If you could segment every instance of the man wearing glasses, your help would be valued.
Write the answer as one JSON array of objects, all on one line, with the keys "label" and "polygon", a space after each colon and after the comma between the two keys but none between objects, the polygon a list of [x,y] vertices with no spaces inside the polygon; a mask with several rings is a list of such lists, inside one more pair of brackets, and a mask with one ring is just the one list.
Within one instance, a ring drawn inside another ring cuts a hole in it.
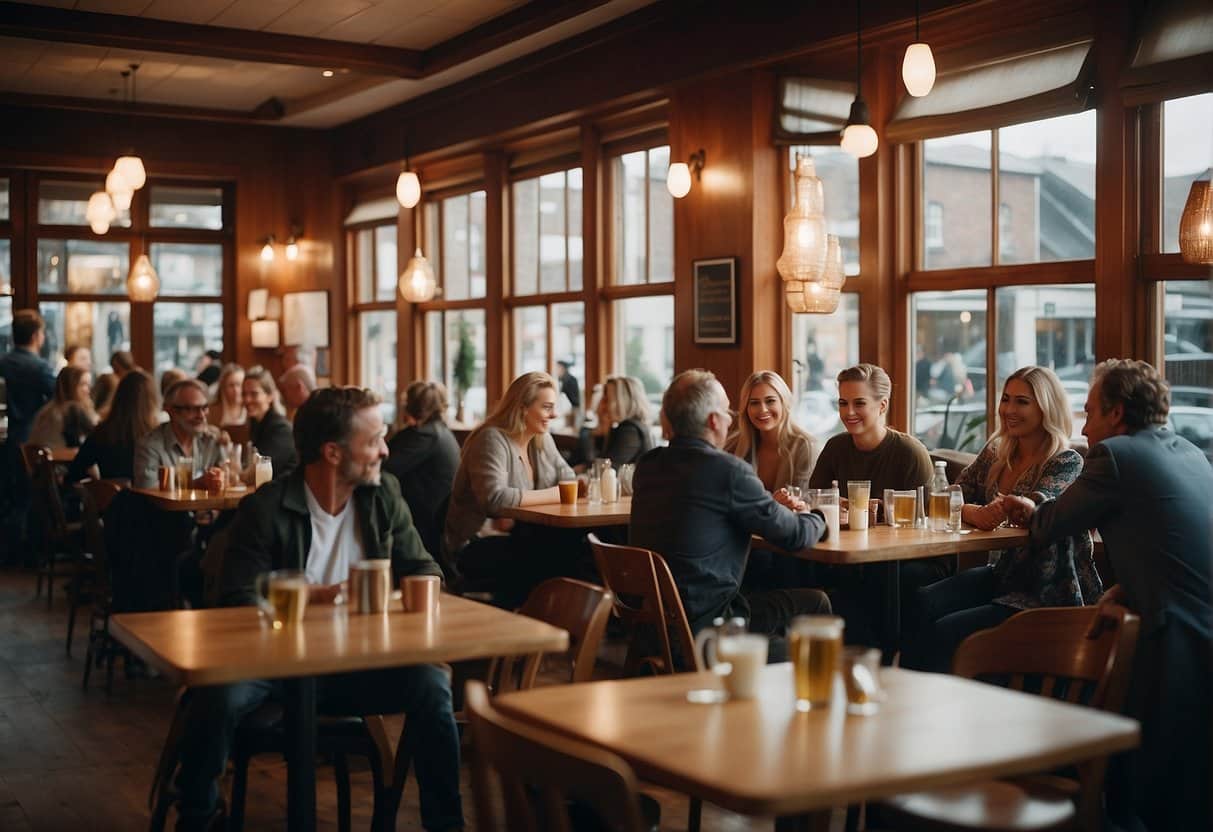
[{"label": "man wearing glasses", "polygon": [[226,460],[226,452],[214,435],[207,430],[208,400],[205,387],[195,379],[186,379],[173,384],[165,393],[165,406],[170,418],[169,422],[159,426],[136,443],[134,465],[134,486],[155,489],[158,485],[158,472],[161,467],[175,465],[179,459],[192,458],[195,477],[190,484],[194,489],[221,490],[223,483],[222,463]]}]

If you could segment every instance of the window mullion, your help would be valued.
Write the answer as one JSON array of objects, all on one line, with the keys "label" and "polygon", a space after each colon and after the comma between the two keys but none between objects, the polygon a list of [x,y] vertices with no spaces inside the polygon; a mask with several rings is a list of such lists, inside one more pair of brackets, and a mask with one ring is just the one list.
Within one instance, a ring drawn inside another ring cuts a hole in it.
[{"label": "window mullion", "polygon": [[1001,264],[1000,213],[1001,198],[1000,193],[1000,157],[999,142],[1000,130],[994,128],[992,132],[991,145],[991,193],[992,197],[991,216],[991,264],[996,266]]}]

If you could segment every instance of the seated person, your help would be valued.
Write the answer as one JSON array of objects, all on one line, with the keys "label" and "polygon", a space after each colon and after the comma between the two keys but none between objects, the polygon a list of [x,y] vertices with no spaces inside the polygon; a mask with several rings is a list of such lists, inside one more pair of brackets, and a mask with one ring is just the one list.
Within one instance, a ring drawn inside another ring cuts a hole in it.
[{"label": "seated person", "polygon": [[[438,566],[421,545],[394,477],[380,472],[387,451],[378,398],[373,392],[356,388],[328,388],[316,392],[297,412],[295,425],[301,467],[241,501],[220,578],[220,597],[229,606],[256,603],[255,580],[259,574],[276,569],[305,569],[311,586],[310,603],[333,603],[347,577],[351,564],[365,558],[390,558],[394,577],[441,574]],[[320,710],[335,704],[348,713],[406,713],[417,734],[414,761],[420,792],[422,826],[429,831],[463,827],[459,780],[459,737],[454,720],[449,679],[439,666],[421,665],[320,677],[316,699]],[[223,775],[238,723],[274,693],[272,681],[254,681],[193,689],[189,703],[176,783],[180,793],[180,817],[186,829],[207,829],[221,813],[217,780]],[[378,539],[364,538],[373,531]]]},{"label": "seated person", "polygon": [[308,398],[317,387],[316,377],[310,367],[303,363],[299,363],[291,366],[279,377],[278,384],[283,402],[288,411],[288,415],[292,415]]},{"label": "seated person", "polygon": [[[824,593],[813,589],[781,589],[743,595],[740,586],[752,534],[758,534],[782,549],[796,551],[817,542],[827,531],[821,513],[795,513],[804,504],[782,493],[772,497],[747,463],[722,451],[731,423],[728,396],[713,374],[703,370],[689,370],[677,375],[663,397],[663,417],[673,434],[668,447],[652,450],[639,461],[634,476],[629,543],[652,550],[665,557],[678,588],[693,633],[711,625],[714,617],[747,617],[751,632],[782,636],[794,615],[830,613],[830,602]],[[779,656],[782,648],[774,646],[772,655]]]},{"label": "seated person", "polygon": [[[1091,536],[1085,529],[1039,549],[1025,546],[1001,552],[995,564],[976,567],[918,590],[919,631],[902,656],[901,666],[946,673],[958,644],[977,630],[993,627],[1020,610],[1045,606],[1079,606],[1096,602],[1103,588],[1094,563]],[[957,478],[965,497],[961,520],[982,530],[996,528],[1006,517],[999,498],[1003,494],[1021,494],[1037,502],[1058,497],[1080,474],[1083,458],[1068,446],[1073,421],[1067,397],[1058,377],[1048,368],[1031,366],[1015,371],[1005,383],[998,410],[996,431],[979,455]]]},{"label": "seated person", "polygon": [[[243,425],[248,418],[242,399],[243,383],[245,379],[245,370],[239,365],[232,362],[223,366],[219,373],[208,417],[209,423],[218,429],[228,426]],[[200,376],[199,381],[206,382]],[[210,365],[207,369],[218,366]]]},{"label": "seated person", "polygon": [[[553,536],[538,529],[499,517],[503,508],[560,502],[558,482],[573,478],[574,473],[559,453],[548,428],[556,416],[557,382],[545,372],[527,372],[514,380],[501,400],[466,439],[451,494],[443,538],[448,557],[469,587],[491,591],[503,606],[518,606],[535,585],[550,577],[566,573],[570,566],[568,552],[553,544]],[[482,526],[491,518],[497,531],[511,531],[509,536],[481,536]]]},{"label": "seated person", "polygon": [[603,394],[597,402],[597,431],[604,439],[603,449],[597,458],[609,458],[616,469],[623,464],[634,463],[653,446],[648,406],[642,383],[638,379],[624,376],[614,376],[607,379]]},{"label": "seated person", "polygon": [[[277,390],[272,375],[264,367],[256,366],[249,369],[247,374],[241,371],[242,380],[241,391],[243,405],[242,410],[247,413],[249,426],[249,440],[259,453],[271,458],[274,480],[294,470],[298,463],[292,428],[282,412]],[[244,462],[251,465],[251,459]]]},{"label": "seated person", "polygon": [[815,444],[811,435],[790,419],[792,395],[786,383],[778,374],[771,371],[760,371],[751,375],[743,385],[738,403],[745,408],[725,446],[725,451],[748,461],[768,492],[774,492],[788,485],[808,489],[816,458]]},{"label": "seated person", "polygon": [[27,441],[31,444],[57,449],[79,447],[98,422],[91,394],[91,373],[76,366],[66,365],[59,373],[56,381],[54,397],[40,408],[35,415]]},{"label": "seated person", "polygon": [[394,435],[388,444],[389,456],[383,466],[400,481],[405,500],[411,511],[414,523],[427,549],[437,557],[441,551],[442,521],[440,509],[451,493],[459,462],[460,448],[446,424],[448,401],[445,387],[437,382],[415,381],[407,389],[400,406],[407,426]]},{"label": "seated person", "polygon": [[208,431],[207,414],[209,407],[206,389],[197,379],[184,378],[167,388],[164,400],[169,421],[159,426],[139,439],[136,444],[133,474],[133,486],[141,488],[157,488],[160,467],[174,465],[179,459],[192,458],[195,476],[190,487],[212,490],[221,490],[224,483],[224,473],[221,466],[226,459],[226,453],[216,437]]},{"label": "seated person", "polygon": [[138,441],[157,429],[161,404],[157,386],[153,378],[142,370],[133,370],[125,375],[118,384],[108,412],[82,445],[77,455],[68,467],[67,482],[77,482],[85,477],[133,479],[133,460]]},{"label": "seated person", "polygon": [[[916,437],[887,427],[886,420],[893,386],[884,368],[864,363],[844,370],[837,375],[839,416],[847,432],[831,437],[822,449],[809,482],[812,488],[828,488],[836,481],[844,501],[848,480],[870,480],[872,497],[879,498],[886,489],[930,488],[934,468],[928,451]],[[877,641],[876,628],[887,608],[884,583],[878,569],[852,566],[820,570],[836,588],[830,598],[847,622],[846,635],[848,643],[871,644]],[[947,556],[900,561],[901,608],[903,620],[913,620],[912,605],[917,588],[945,578],[952,570],[953,558]]]}]

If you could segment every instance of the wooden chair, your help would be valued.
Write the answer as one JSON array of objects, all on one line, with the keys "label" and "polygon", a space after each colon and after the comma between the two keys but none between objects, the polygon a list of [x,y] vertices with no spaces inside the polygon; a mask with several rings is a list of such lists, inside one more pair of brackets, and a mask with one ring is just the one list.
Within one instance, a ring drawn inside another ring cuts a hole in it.
[{"label": "wooden chair", "polygon": [[[562,738],[501,715],[490,704],[488,691],[481,682],[468,681],[466,699],[473,748],[472,782],[479,829],[536,832],[540,829],[565,832],[575,827],[569,816],[570,799],[578,806],[590,806],[603,828],[627,832],[640,832],[646,828],[639,806],[637,780],[627,763],[617,756],[590,745]],[[494,799],[499,790],[501,800]]]},{"label": "wooden chair", "polygon": [[27,443],[21,446],[21,455],[31,486],[33,515],[40,521],[41,549],[37,571],[36,597],[41,595],[44,580],[46,584],[47,610],[53,605],[54,579],[72,576],[75,561],[79,555],[78,540],[81,529],[80,524],[67,522],[59,489],[55,465],[50,448]]},{"label": "wooden chair", "polygon": [[[999,626],[970,635],[959,647],[953,661],[954,674],[1113,712],[1121,711],[1126,696],[1140,619],[1121,606],[1109,604],[1102,606],[1034,609],[1018,613]],[[880,806],[880,815],[899,829],[950,832],[954,830],[1099,830],[1102,822],[1101,795],[1107,759],[1102,757],[1078,766],[1076,777],[1047,774],[897,796]]]},{"label": "wooden chair", "polygon": [[73,486],[80,496],[83,509],[84,556],[80,559],[81,567],[74,582],[76,588],[71,597],[67,637],[67,651],[70,656],[77,608],[86,603],[90,606],[89,625],[82,688],[87,689],[92,668],[104,662],[106,666],[106,694],[112,692],[113,661],[118,655],[128,659],[129,655],[109,634],[108,628],[113,598],[110,565],[104,537],[104,524],[102,516],[114,498],[126,485],[125,481],[86,479]]},{"label": "wooden chair", "polygon": [[592,533],[588,537],[600,575],[615,597],[614,613],[628,627],[630,640],[624,673],[629,676],[638,675],[644,667],[657,674],[702,670],[694,645],[694,641],[681,599],[667,563],[659,554],[642,548],[603,543]]}]

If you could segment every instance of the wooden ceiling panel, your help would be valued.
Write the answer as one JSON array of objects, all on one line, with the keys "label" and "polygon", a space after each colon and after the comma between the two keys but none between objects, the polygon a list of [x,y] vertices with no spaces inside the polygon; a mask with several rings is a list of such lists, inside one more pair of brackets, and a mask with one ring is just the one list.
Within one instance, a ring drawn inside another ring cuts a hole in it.
[{"label": "wooden ceiling panel", "polygon": [[212,26],[259,30],[280,17],[299,2],[299,0],[235,0],[228,7],[207,23]]},{"label": "wooden ceiling panel", "polygon": [[197,24],[208,24],[225,10],[233,4],[232,0],[153,0],[142,13],[142,17]]},{"label": "wooden ceiling panel", "polygon": [[512,9],[525,5],[526,0],[445,0],[429,12],[436,16],[456,20],[468,25],[476,25],[483,23]]},{"label": "wooden ceiling panel", "polygon": [[307,37],[317,37],[328,28],[371,7],[371,3],[366,0],[302,0],[284,14],[264,27],[263,31]]},{"label": "wooden ceiling panel", "polygon": [[380,2],[342,20],[324,30],[321,34],[323,38],[363,43],[376,43],[379,37],[388,32],[417,17],[417,14],[409,11],[409,3],[398,0],[389,0]]},{"label": "wooden ceiling panel", "polygon": [[427,14],[416,17],[389,31],[382,37],[374,41],[379,45],[412,49],[427,49],[459,34],[467,28],[467,24],[447,18]]},{"label": "wooden ceiling panel", "polygon": [[139,16],[150,4],[152,0],[80,0],[74,5],[75,10],[101,13]]}]

